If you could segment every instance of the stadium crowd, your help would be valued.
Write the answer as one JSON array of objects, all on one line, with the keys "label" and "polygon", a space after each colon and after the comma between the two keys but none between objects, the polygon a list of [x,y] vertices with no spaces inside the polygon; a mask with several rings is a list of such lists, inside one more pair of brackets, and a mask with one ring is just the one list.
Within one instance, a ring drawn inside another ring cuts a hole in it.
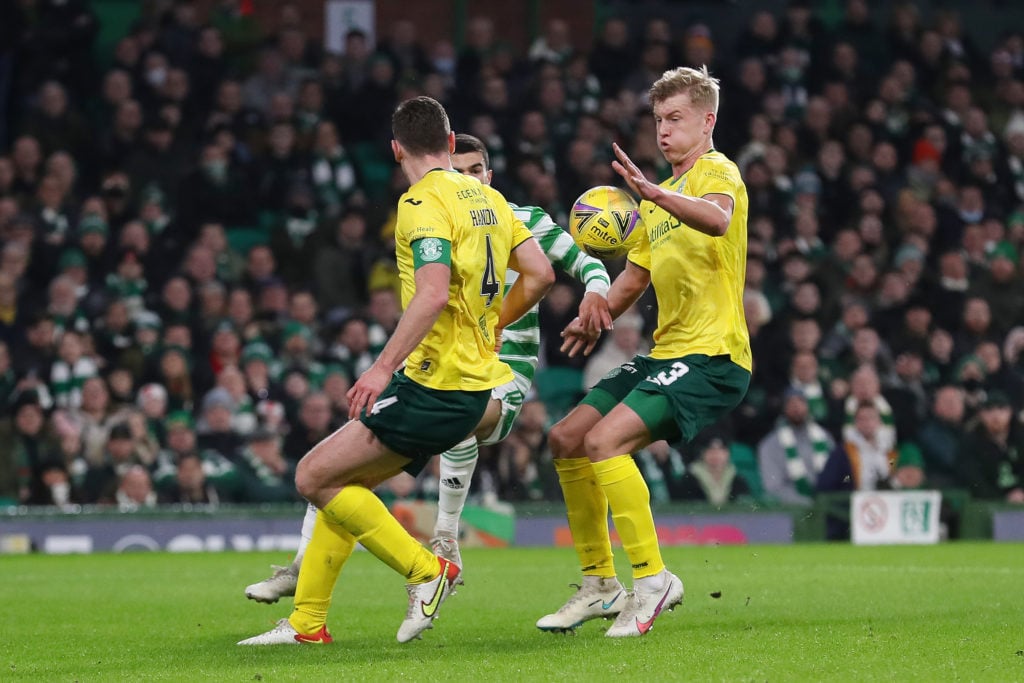
[{"label": "stadium crowd", "polygon": [[[0,502],[34,505],[296,501],[293,472],[301,455],[344,421],[347,389],[381,349],[401,314],[393,243],[394,205],[404,182],[388,155],[390,113],[405,97],[425,93],[446,104],[456,130],[479,136],[490,149],[495,187],[516,203],[540,206],[564,227],[572,200],[590,186],[615,183],[610,144],[618,141],[654,180],[667,177],[645,95],[667,67],[706,64],[722,82],[722,108],[714,140],[742,169],[750,200],[746,310],[756,362],[750,392],[731,418],[689,445],[658,443],[636,455],[656,500],[691,499],[720,503],[751,498],[809,505],[818,491],[884,487],[964,489],[977,498],[1024,503],[1024,276],[1024,34],[1008,30],[982,52],[951,10],[923,16],[911,2],[894,4],[884,22],[876,19],[865,0],[847,0],[842,20],[826,27],[808,0],[790,0],[783,12],[754,11],[734,45],[722,44],[707,25],[607,18],[586,51],[574,50],[566,22],[552,19],[524,54],[502,42],[491,19],[472,18],[462,41],[422,44],[411,21],[381,27],[376,43],[358,29],[346,34],[344,54],[328,53],[304,30],[298,5],[282,2],[276,25],[259,25],[241,1],[218,1],[207,17],[187,0],[150,2],[110,56],[96,55],[97,18],[83,0],[0,0]],[[588,360],[561,354],[559,332],[574,316],[581,291],[568,281],[554,287],[542,306],[543,354],[537,392],[510,438],[481,462],[475,491],[488,499],[535,500],[559,496],[544,433],[602,373],[642,350],[656,316],[645,298]],[[427,471],[417,491],[430,498],[437,488]]]}]

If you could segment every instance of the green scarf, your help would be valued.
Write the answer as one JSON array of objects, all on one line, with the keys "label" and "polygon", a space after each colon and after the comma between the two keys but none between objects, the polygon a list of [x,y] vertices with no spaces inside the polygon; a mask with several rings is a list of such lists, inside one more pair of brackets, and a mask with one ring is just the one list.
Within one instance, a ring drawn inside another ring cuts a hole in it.
[{"label": "green scarf", "polygon": [[828,405],[826,400],[821,382],[817,381],[807,384],[800,383],[793,379],[793,386],[799,389],[803,394],[808,404],[809,411],[814,420],[820,422],[826,419],[828,411]]},{"label": "green scarf", "polygon": [[[807,468],[797,449],[796,438],[793,428],[787,424],[783,424],[777,430],[780,442],[785,452],[787,460],[787,473],[801,495],[808,496],[813,495],[814,487],[809,481]],[[812,464],[815,475],[823,469],[829,454],[828,438],[827,432],[819,425],[811,421],[808,425],[808,434],[813,447]]]}]

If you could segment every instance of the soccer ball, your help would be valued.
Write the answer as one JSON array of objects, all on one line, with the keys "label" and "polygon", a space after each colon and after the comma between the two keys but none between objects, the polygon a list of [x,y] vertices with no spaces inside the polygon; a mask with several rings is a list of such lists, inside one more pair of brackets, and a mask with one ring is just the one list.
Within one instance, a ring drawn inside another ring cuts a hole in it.
[{"label": "soccer ball", "polygon": [[602,260],[618,258],[629,252],[641,240],[641,232],[638,228],[639,216],[637,203],[627,191],[611,186],[597,186],[586,191],[576,200],[571,210],[569,220],[569,231],[577,246],[589,255]]}]

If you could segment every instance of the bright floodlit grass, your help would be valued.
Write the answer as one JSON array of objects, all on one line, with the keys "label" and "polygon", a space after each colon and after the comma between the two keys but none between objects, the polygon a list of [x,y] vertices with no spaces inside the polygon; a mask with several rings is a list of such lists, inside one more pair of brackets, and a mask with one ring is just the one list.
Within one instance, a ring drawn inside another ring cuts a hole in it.
[{"label": "bright floodlit grass", "polygon": [[[860,548],[843,545],[669,548],[665,553],[669,566],[685,580],[684,606],[663,616],[645,638],[613,641],[603,636],[606,621],[585,623],[574,637],[543,633],[533,627],[537,618],[559,606],[572,592],[568,584],[577,580],[574,553],[568,549],[464,550],[467,583],[446,603],[435,626],[422,640],[400,646],[394,637],[406,607],[403,580],[364,551],[355,554],[339,580],[328,625],[336,640],[331,646],[236,647],[235,642],[268,629],[290,610],[290,601],[267,607],[244,600],[243,586],[268,574],[270,564],[288,561],[282,554],[160,554],[0,557],[0,593],[4,625],[0,648],[0,680],[93,681],[108,680],[329,681],[535,681],[674,680],[711,681],[1024,680],[1024,549],[1021,545],[957,543],[931,547]],[[620,576],[629,579],[619,550]]]}]

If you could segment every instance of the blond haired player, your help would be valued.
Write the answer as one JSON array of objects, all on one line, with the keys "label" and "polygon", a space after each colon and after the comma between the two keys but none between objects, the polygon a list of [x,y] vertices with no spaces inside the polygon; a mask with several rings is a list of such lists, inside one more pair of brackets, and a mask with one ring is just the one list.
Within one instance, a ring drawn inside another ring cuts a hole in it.
[{"label": "blond haired player", "polygon": [[[396,330],[376,361],[350,388],[350,421],[311,450],[296,468],[296,487],[319,511],[299,574],[293,613],[269,632],[239,642],[240,646],[332,642],[325,622],[337,576],[358,542],[407,580],[408,608],[396,638],[405,643],[430,628],[441,604],[451,593],[461,572],[458,565],[431,552],[407,533],[371,489],[402,470],[416,474],[434,454],[451,448],[489,419],[496,420],[497,408],[492,408],[491,389],[513,380],[512,372],[497,359],[495,330],[520,317],[543,296],[554,276],[539,246],[498,192],[450,169],[454,138],[443,106],[429,97],[416,97],[401,103],[394,113],[392,150],[411,186],[400,199],[396,230],[396,254],[401,278],[404,312]],[[511,264],[521,275],[508,293],[504,293],[505,270]]]},{"label": "blond haired player", "polygon": [[[661,613],[681,602],[684,590],[681,580],[667,569],[662,560],[647,487],[630,454],[656,440],[690,439],[737,405],[748,388],[752,357],[742,304],[747,246],[747,193],[736,165],[714,148],[712,138],[719,102],[719,83],[704,69],[678,68],[665,72],[650,90],[659,148],[672,167],[672,177],[655,186],[616,144],[614,168],[641,199],[640,210],[645,236],[643,242],[630,252],[625,270],[614,280],[607,297],[613,318],[621,314],[653,283],[658,302],[658,322],[652,352],[611,371],[548,435],[584,580],[580,588],[557,612],[543,616],[536,625],[546,631],[570,631],[588,619],[618,615],[606,634],[610,637],[644,636]],[[608,509],[632,566],[633,590],[626,591],[616,577],[607,521]],[[598,333],[576,322],[563,332],[569,354],[592,349]]]}]

